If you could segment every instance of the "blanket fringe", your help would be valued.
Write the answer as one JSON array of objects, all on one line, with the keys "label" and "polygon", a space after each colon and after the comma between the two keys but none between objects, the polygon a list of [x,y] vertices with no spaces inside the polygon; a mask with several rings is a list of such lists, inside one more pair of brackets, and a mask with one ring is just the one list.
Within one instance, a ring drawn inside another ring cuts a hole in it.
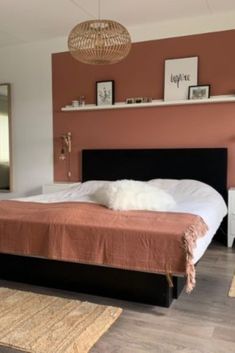
[{"label": "blanket fringe", "polygon": [[186,292],[189,293],[192,291],[195,286],[196,282],[196,274],[195,267],[193,261],[193,250],[196,246],[196,242],[198,238],[204,236],[205,234],[208,230],[208,228],[206,224],[201,217],[198,217],[197,221],[192,225],[191,224],[185,232],[183,238],[184,248],[186,252],[186,280],[187,278],[186,287]]},{"label": "blanket fringe", "polygon": [[171,272],[167,272],[166,275],[166,277],[168,284],[169,287],[172,288],[174,287],[172,276],[172,273]]}]

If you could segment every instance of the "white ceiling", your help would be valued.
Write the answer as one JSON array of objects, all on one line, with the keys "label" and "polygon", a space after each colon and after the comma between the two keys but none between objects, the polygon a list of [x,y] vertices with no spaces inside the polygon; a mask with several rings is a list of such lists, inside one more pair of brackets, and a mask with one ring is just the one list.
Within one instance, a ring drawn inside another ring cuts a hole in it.
[{"label": "white ceiling", "polygon": [[[98,0],[0,0],[0,47],[50,39],[50,38],[67,36],[73,26],[82,21],[91,19],[93,15],[96,19],[98,16]],[[115,20],[120,22],[128,28],[133,26],[137,26],[168,21],[204,16],[212,16],[224,14],[235,13],[235,0],[101,0],[101,17]]]}]

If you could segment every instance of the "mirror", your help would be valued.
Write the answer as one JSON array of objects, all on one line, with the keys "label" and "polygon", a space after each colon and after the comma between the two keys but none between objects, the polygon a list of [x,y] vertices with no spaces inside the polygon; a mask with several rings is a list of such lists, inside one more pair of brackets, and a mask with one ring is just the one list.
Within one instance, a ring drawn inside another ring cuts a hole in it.
[{"label": "mirror", "polygon": [[11,178],[10,143],[10,124],[11,126],[10,119],[11,119],[10,114],[10,103],[11,99],[10,92],[10,84],[0,84],[0,192],[7,192],[11,191]]}]

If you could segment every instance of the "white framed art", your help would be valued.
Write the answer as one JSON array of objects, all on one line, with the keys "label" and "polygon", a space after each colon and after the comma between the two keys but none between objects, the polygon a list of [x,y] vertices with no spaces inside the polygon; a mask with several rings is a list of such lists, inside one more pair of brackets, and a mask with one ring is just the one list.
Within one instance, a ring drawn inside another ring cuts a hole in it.
[{"label": "white framed art", "polygon": [[166,59],[165,62],[164,88],[164,101],[180,100],[184,100],[188,99],[189,86],[196,86],[198,82],[198,57],[191,57],[187,58],[171,59]]}]

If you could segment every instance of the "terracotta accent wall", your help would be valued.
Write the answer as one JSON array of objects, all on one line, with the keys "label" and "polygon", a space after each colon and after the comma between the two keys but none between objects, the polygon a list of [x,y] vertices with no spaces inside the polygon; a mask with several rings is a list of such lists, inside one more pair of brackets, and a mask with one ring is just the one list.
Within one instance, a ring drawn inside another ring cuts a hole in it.
[{"label": "terracotta accent wall", "polygon": [[114,65],[104,66],[91,66],[80,63],[72,58],[68,52],[53,54],[52,59],[53,87],[54,156],[54,175],[55,181],[67,180],[66,167],[66,161],[58,160],[60,141],[60,134],[72,131],[72,150],[71,161],[72,175],[71,180],[75,181],[80,179],[80,151],[85,148],[163,148],[186,147],[229,147],[229,185],[235,185],[235,103],[206,104],[109,110],[76,112],[61,112],[61,108],[82,95],[86,97],[86,103],[95,103],[95,82],[101,80],[115,80],[116,102],[123,101],[128,97],[149,96],[155,99],[163,99],[164,71],[164,59],[169,58],[178,58],[194,56],[199,56],[199,84],[211,84],[211,95],[235,94],[235,30],[137,43],[133,44],[130,55],[122,62]]}]

